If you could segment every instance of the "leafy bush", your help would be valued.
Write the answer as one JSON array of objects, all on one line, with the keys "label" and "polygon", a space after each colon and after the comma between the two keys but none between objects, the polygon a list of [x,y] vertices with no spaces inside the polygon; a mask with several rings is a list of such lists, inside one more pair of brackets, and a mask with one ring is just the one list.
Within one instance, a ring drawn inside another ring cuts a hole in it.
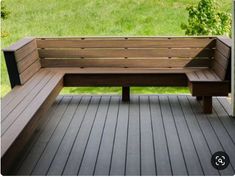
[{"label": "leafy bush", "polygon": [[224,12],[219,11],[216,7],[216,4],[214,0],[201,0],[196,7],[194,6],[190,6],[185,9],[188,11],[188,24],[183,23],[182,25],[181,23],[181,28],[184,30],[186,35],[227,35],[231,36],[231,25],[232,21],[231,14]]}]

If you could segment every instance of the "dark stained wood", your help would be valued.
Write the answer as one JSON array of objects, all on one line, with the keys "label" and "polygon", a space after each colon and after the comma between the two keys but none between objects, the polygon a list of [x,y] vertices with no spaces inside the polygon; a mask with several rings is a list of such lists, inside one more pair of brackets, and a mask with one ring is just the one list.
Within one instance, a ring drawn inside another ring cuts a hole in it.
[{"label": "dark stained wood", "polygon": [[173,175],[186,175],[188,174],[184,155],[182,150],[181,143],[179,139],[179,137],[175,124],[172,111],[169,110],[170,105],[169,102],[168,98],[163,96],[159,96],[160,103],[163,119],[163,124],[165,129],[167,142],[168,143],[168,147],[170,159],[171,162],[172,172]]},{"label": "dark stained wood", "polygon": [[77,175],[79,171],[82,161],[84,153],[86,149],[87,144],[89,139],[90,133],[94,124],[95,119],[98,109],[101,97],[92,97],[91,101],[89,105],[88,109],[81,127],[77,136],[73,144],[73,146],[70,153],[68,158],[66,164],[63,169],[63,175]]},{"label": "dark stained wood", "polygon": [[16,60],[15,57],[14,52],[10,51],[4,51],[4,56],[7,68],[9,78],[11,86],[11,88],[13,88],[17,85],[21,85],[20,77],[19,76],[19,72],[17,66]]},{"label": "dark stained wood", "polygon": [[69,101],[70,103],[71,97],[64,96],[61,101],[56,108],[53,114],[47,116],[50,116],[50,119],[46,126],[45,124],[44,131],[41,132],[41,133],[37,139],[37,141],[33,144],[32,149],[29,154],[25,157],[24,162],[18,169],[18,174],[22,175],[28,173],[26,174],[31,174],[40,157],[43,152],[53,133],[63,117],[63,115],[68,106]]},{"label": "dark stained wood", "polygon": [[[196,102],[196,100],[189,96],[187,96],[188,99],[191,105],[193,111],[200,127],[204,135],[207,142],[209,148],[212,153],[219,151],[224,151],[226,152],[228,151],[223,148],[224,144],[220,142],[219,138],[218,140],[217,132],[211,124],[210,120],[214,121],[216,118],[217,117],[214,112],[210,115],[201,114],[200,103]],[[230,165],[225,169],[218,172],[220,172],[220,175],[228,175],[232,173],[234,173],[233,167]],[[213,101],[215,100],[214,98]]]},{"label": "dark stained wood", "polygon": [[151,59],[145,58],[141,59],[137,58],[133,58],[129,59],[125,58],[117,58],[119,59],[112,58],[100,59],[94,58],[96,59],[80,58],[76,58],[72,59],[41,59],[42,66],[45,67],[90,67],[109,68],[107,67],[113,68],[117,67],[122,68],[154,68],[152,67],[159,68],[174,68],[195,67],[209,67],[212,59],[204,58],[190,59],[192,58],[170,58],[172,59],[164,58],[166,59],[158,58],[149,58]]},{"label": "dark stained wood", "polygon": [[130,86],[186,86],[187,84],[187,79],[185,75],[183,74],[66,74],[64,77],[64,87],[79,86]]},{"label": "dark stained wood", "polygon": [[202,96],[196,96],[197,101],[200,101],[204,98]]},{"label": "dark stained wood", "polygon": [[126,102],[129,101],[130,101],[130,87],[124,87],[126,86],[122,87],[122,101]]},{"label": "dark stained wood", "polygon": [[[222,82],[195,82],[189,83],[189,86],[192,96],[224,96],[228,96],[229,90],[230,90],[230,86],[229,82],[224,81]],[[217,89],[212,89],[212,88],[216,88]]]},{"label": "dark stained wood", "polygon": [[116,132],[116,128],[118,115],[119,109],[120,98],[117,96],[112,96],[111,99],[108,111],[104,129],[103,135],[100,146],[99,153],[97,157],[96,165],[94,173],[94,175],[99,176],[108,176],[110,171],[110,166],[112,158],[113,147],[114,143],[114,139]]},{"label": "dark stained wood", "polygon": [[141,143],[140,147],[141,159],[141,175],[146,176],[150,175],[154,176],[157,174],[156,165],[156,159],[154,158],[155,154],[155,150],[153,140],[153,131],[151,121],[151,116],[150,112],[149,101],[148,97],[140,96],[140,137]]},{"label": "dark stained wood", "polygon": [[[38,160],[32,172],[32,175],[37,175],[41,174],[46,175],[52,160],[54,159],[55,154],[56,154],[58,149],[65,134],[74,117],[74,115],[81,98],[79,97],[73,97],[68,103],[69,106],[67,108],[63,114],[63,117],[57,127],[50,139],[50,143],[48,143],[42,154]],[[57,133],[57,131],[59,132],[61,133]]]},{"label": "dark stained wood", "polygon": [[[59,80],[59,81],[54,78],[56,80],[52,82],[58,81],[55,84],[52,89],[50,84],[48,86],[51,90],[49,93],[45,94],[45,99],[43,95],[38,96],[44,99],[42,103],[38,100],[38,103],[35,98],[34,102],[30,105],[34,106],[33,103],[35,103],[38,105],[34,107],[36,109],[34,109],[29,106],[29,110],[28,110],[26,115],[22,115],[25,116],[22,118],[29,118],[26,116],[31,116],[27,123],[25,123],[23,119],[19,121],[17,120],[15,124],[16,126],[15,128],[5,133],[4,136],[1,136],[2,145],[1,156],[2,167],[1,170],[2,174],[7,174],[12,167],[16,162],[17,159],[21,154],[32,135],[32,134],[36,129],[40,122],[43,121],[43,116],[47,111],[50,107],[54,101],[56,96],[57,96],[62,88],[62,80]],[[21,124],[17,124],[18,121]],[[7,145],[8,147],[4,146]],[[29,112],[31,111],[32,113]]]},{"label": "dark stained wood", "polygon": [[150,39],[142,38],[144,39],[138,38],[127,38],[129,39],[121,38],[113,38],[107,37],[99,39],[95,38],[87,38],[79,39],[81,38],[73,39],[64,39],[66,38],[56,39],[49,38],[43,39],[37,39],[37,44],[38,48],[169,48],[167,47],[176,48],[198,48],[205,47],[210,48],[214,47],[215,43],[215,39],[206,38],[202,39],[198,38],[174,38],[154,38]]},{"label": "dark stained wood", "polygon": [[203,111],[205,114],[209,114],[212,113],[212,97],[210,96],[203,96]]},{"label": "dark stained wood", "polygon": [[128,142],[127,138],[128,138],[127,134],[128,130],[129,118],[129,104],[127,103],[121,103],[119,107],[118,117],[117,120],[116,131],[114,139],[113,149],[112,154],[112,158],[110,164],[110,168],[109,175],[113,175],[117,176],[118,175],[122,176],[125,175],[126,157],[127,142]]},{"label": "dark stained wood", "polygon": [[[58,174],[62,175],[63,169],[66,163],[67,158],[69,157],[70,151],[73,145],[73,141],[74,142],[84,120],[85,115],[87,112],[88,106],[90,102],[91,98],[90,96],[85,96],[87,97],[82,97],[81,101],[78,106],[78,103],[77,104],[77,108],[75,113],[73,117],[74,117],[68,128],[56,153],[53,159],[47,172],[47,175],[54,175]],[[66,116],[65,113],[64,116]]]},{"label": "dark stained wood", "polygon": [[[135,175],[141,174],[143,169],[152,167],[153,164],[146,167],[141,165],[152,160],[156,161],[156,175],[186,174],[175,167],[180,166],[186,168],[189,175],[234,175],[234,144],[232,138],[228,132],[232,133],[231,129],[235,124],[234,120],[225,116],[229,113],[220,110],[224,109],[220,103],[214,99],[215,106],[213,114],[207,115],[201,113],[201,105],[193,97],[189,96],[163,95],[165,96],[151,95],[140,96],[134,95],[128,104],[120,102],[120,96],[106,96],[102,98],[99,95],[96,102],[90,102],[90,96],[83,96],[80,103],[81,96],[65,96],[54,111],[50,113],[50,119],[41,126],[39,136],[36,134],[33,138],[34,145],[25,148],[26,153],[20,161],[19,168],[13,174],[22,175],[37,174],[41,175],[45,174],[43,170],[39,173],[38,169],[48,169],[47,175],[61,175],[71,159],[70,155],[76,149],[74,160],[81,161],[80,165],[76,163],[70,164],[73,166],[81,166],[76,173],[80,174],[109,175],[110,167],[114,173],[114,167],[111,162],[115,162],[117,168],[116,175],[126,174]],[[212,153],[222,150],[229,154],[231,162],[230,166],[224,170],[219,172],[212,167],[210,160]],[[88,141],[77,141],[75,149],[75,141],[78,137],[80,133],[85,131],[84,127],[88,128],[88,121],[91,127],[87,130],[88,134],[82,134],[88,137]],[[96,131],[98,138],[92,138]],[[172,160],[178,156],[182,156],[176,161]],[[80,149],[85,142],[85,150]],[[170,116],[166,119],[166,111]],[[171,127],[175,133],[176,134],[172,134]],[[76,155],[82,152],[82,156]],[[177,146],[173,143],[178,141]],[[148,129],[143,127],[151,127]],[[150,151],[145,149],[153,149]],[[228,126],[230,120],[230,127]],[[149,138],[144,139],[145,136]]]},{"label": "dark stained wood", "polygon": [[161,176],[172,175],[172,171],[170,157],[167,140],[166,137],[165,127],[163,123],[163,119],[162,110],[160,104],[159,97],[155,95],[149,97],[150,101],[150,108],[152,125],[154,142],[155,153],[156,163],[157,175]]},{"label": "dark stained wood", "polygon": [[57,50],[53,49],[49,50],[43,49],[38,49],[39,55],[42,58],[77,58],[81,57],[88,58],[106,58],[125,57],[177,57],[212,57],[213,55],[213,49],[196,48],[186,49],[174,49],[176,48],[170,49],[165,48],[151,49],[144,49],[140,48],[142,49],[71,49]]},{"label": "dark stained wood", "polygon": [[127,153],[126,164],[126,173],[125,173],[127,176],[134,175],[140,176],[141,172],[141,160],[140,143],[141,145],[140,138],[140,128],[139,130],[140,124],[140,108],[139,97],[137,96],[133,96],[130,100],[129,120],[128,131]]},{"label": "dark stained wood", "polygon": [[206,140],[203,133],[202,132],[197,120],[192,110],[192,107],[197,105],[194,105],[191,107],[188,101],[186,96],[178,96],[180,104],[182,108],[182,111],[184,115],[184,118],[187,123],[188,128],[190,132],[196,150],[199,158],[204,175],[219,175],[219,173],[211,164],[211,152],[209,148]]},{"label": "dark stained wood", "polygon": [[86,146],[86,151],[85,149],[84,155],[82,159],[82,163],[79,170],[78,175],[84,176],[86,175],[90,176],[93,175],[95,169],[96,161],[94,161],[94,157],[97,157],[98,155],[101,140],[102,140],[105,123],[107,119],[107,115],[110,102],[110,97],[106,96],[102,96],[101,98],[100,105],[96,114],[96,118],[90,134],[88,142]]},{"label": "dark stained wood", "polygon": [[[175,124],[180,142],[183,153],[186,166],[188,175],[192,176],[193,175],[199,175],[197,174],[204,175],[199,158],[193,142],[191,138],[190,132],[188,129],[188,127],[183,115],[178,98],[174,96],[169,96],[169,100]],[[180,169],[179,171],[179,175],[181,173]]]}]

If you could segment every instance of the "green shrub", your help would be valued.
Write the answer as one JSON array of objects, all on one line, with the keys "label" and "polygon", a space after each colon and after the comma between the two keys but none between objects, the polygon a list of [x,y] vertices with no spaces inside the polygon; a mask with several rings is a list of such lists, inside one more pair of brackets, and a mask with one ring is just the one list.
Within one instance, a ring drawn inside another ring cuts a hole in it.
[{"label": "green shrub", "polygon": [[188,11],[188,22],[186,25],[185,23],[181,24],[181,28],[184,30],[186,35],[224,35],[231,36],[231,25],[232,21],[231,14],[224,12],[219,11],[214,0],[201,0],[196,7],[194,6],[190,6],[185,9]]}]

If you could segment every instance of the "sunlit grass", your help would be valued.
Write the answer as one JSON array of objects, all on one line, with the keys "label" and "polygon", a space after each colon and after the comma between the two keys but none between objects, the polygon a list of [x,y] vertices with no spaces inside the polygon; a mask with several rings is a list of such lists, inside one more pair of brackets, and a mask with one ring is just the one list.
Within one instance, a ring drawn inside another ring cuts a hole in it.
[{"label": "sunlit grass", "polygon": [[[6,0],[5,3],[8,9],[11,13],[8,19],[2,23],[3,30],[9,33],[10,35],[2,39],[2,47],[5,47],[26,36],[140,36],[157,36],[162,35],[175,36],[184,35],[184,31],[181,31],[180,24],[187,21],[187,14],[185,7],[192,4],[197,4],[198,0],[119,0],[61,0]],[[180,89],[178,88],[134,88],[132,92],[137,93],[186,93],[188,92],[187,88]],[[84,93],[104,93],[111,92],[120,93],[120,90],[113,88],[109,89],[105,88],[65,88],[62,92],[71,93],[77,92]],[[4,96],[10,89],[5,63],[1,53],[2,89],[1,95]],[[231,9],[231,0],[222,0],[217,2],[223,10],[229,12]]]}]

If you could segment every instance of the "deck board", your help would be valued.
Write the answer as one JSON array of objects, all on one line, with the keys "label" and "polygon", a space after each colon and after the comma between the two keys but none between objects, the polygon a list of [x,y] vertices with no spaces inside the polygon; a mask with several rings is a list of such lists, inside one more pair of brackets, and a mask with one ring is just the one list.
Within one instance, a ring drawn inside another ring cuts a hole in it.
[{"label": "deck board", "polygon": [[[228,116],[229,114],[228,104],[224,98],[213,98],[214,107],[213,114],[209,115],[202,114],[201,103],[197,102],[195,98],[185,95],[180,96],[172,95],[132,95],[130,103],[122,103],[119,96],[74,96],[70,95],[62,96],[60,94],[46,116],[49,118],[43,124],[39,126],[37,131],[32,138],[32,142],[28,147],[13,172],[18,175],[138,175],[233,175],[235,171],[235,147],[234,140],[235,120]],[[224,170],[218,171],[212,167],[210,160],[213,153],[221,150],[227,152],[231,161],[230,165]]]}]

